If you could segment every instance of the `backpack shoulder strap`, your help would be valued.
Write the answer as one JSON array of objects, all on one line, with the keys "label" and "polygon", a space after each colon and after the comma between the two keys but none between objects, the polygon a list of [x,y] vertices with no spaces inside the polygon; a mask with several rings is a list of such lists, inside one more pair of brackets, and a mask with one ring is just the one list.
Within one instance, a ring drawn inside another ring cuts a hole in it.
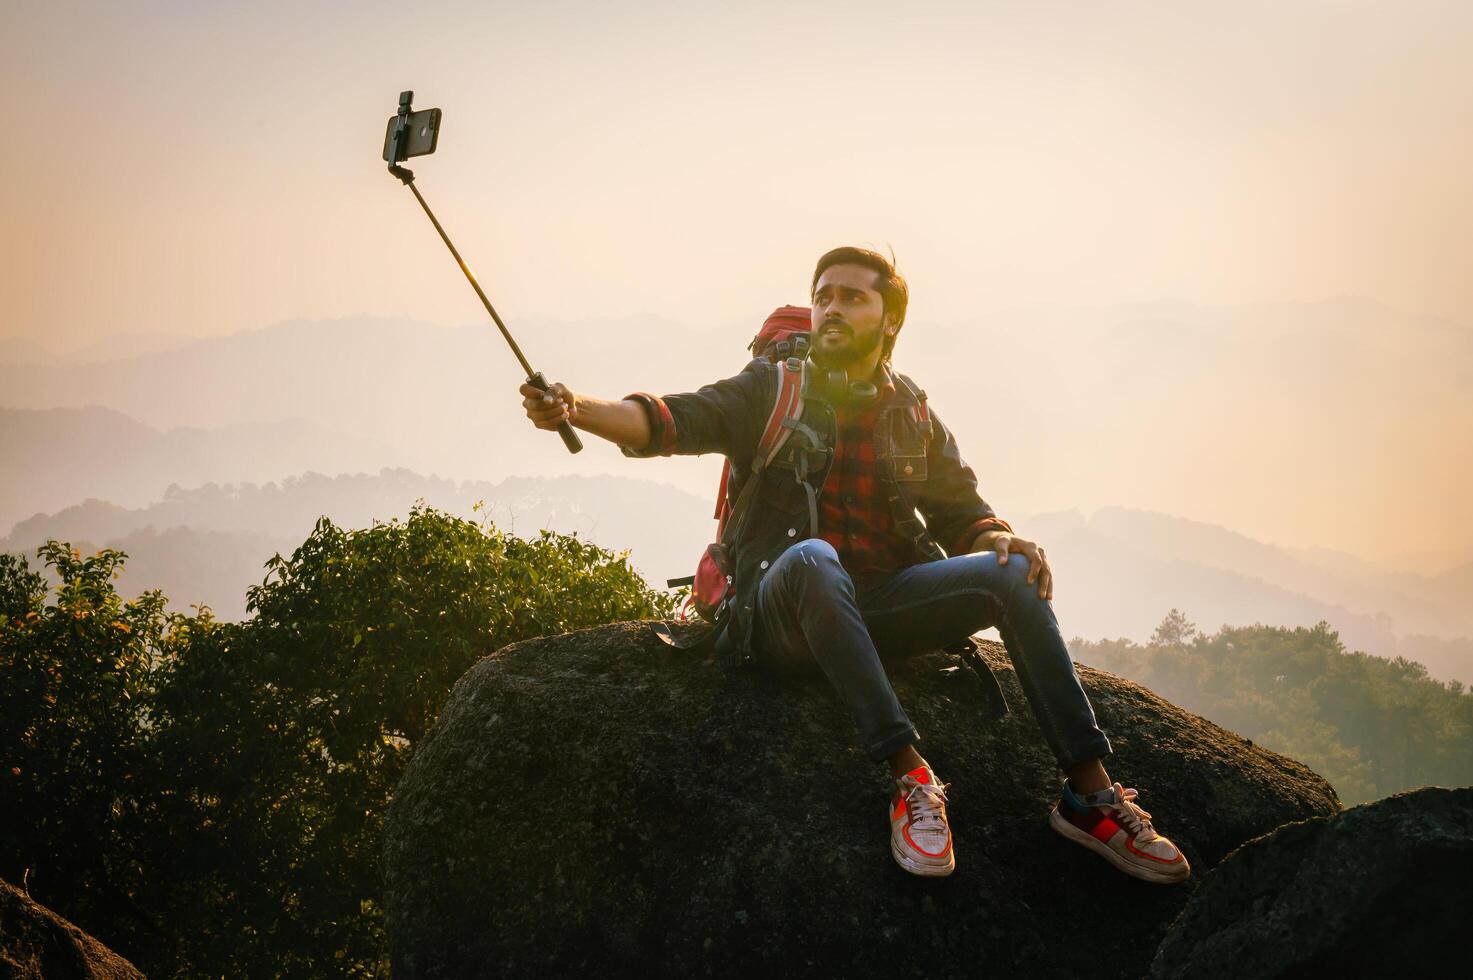
[{"label": "backpack shoulder strap", "polygon": [[803,393],[807,376],[807,361],[795,357],[777,363],[778,381],[773,406],[751,462],[750,470],[745,476],[741,491],[725,517],[721,530],[721,543],[730,544],[738,538],[739,530],[754,502],[761,474],[783,446],[801,417],[804,400]]},{"label": "backpack shoulder strap", "polygon": [[[773,403],[753,456],[752,472],[757,472],[759,461],[764,468],[784,445],[792,430],[789,421],[801,419],[808,362],[797,358],[790,358],[774,363],[777,374]],[[723,465],[714,517],[718,522],[718,540],[724,539],[723,531],[734,514],[735,507],[730,490],[735,474],[728,458]]]},{"label": "backpack shoulder strap", "polygon": [[794,357],[777,362],[778,378],[773,405],[759,440],[756,457],[762,460],[764,466],[772,461],[793,430],[783,424],[786,419],[801,419],[804,401],[803,394],[808,367],[808,360]]}]

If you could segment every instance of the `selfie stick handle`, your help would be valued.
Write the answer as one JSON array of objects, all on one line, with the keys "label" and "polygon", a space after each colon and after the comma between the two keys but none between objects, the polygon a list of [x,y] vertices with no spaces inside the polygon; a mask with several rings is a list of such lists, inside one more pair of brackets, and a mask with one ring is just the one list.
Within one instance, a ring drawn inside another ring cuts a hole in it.
[{"label": "selfie stick handle", "polygon": [[[389,170],[410,188],[473,288],[491,317],[505,338],[527,375],[527,382],[539,390],[546,392],[550,386],[541,372],[534,372],[505,325],[478,283],[473,274],[447,235],[413,182],[413,173],[404,168],[391,163]],[[570,453],[578,453],[584,446],[568,421],[562,421],[557,430]],[[394,133],[394,156],[397,160],[399,132]]]}]

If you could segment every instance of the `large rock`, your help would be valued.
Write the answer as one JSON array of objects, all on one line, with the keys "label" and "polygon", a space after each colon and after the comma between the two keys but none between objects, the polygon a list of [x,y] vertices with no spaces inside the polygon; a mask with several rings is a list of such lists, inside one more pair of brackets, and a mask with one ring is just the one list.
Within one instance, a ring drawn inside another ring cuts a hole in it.
[{"label": "large rock", "polygon": [[[860,750],[850,718],[822,676],[796,681],[728,671],[665,646],[639,621],[512,644],[483,659],[458,681],[437,724],[415,753],[388,814],[384,843],[387,915],[396,978],[612,973],[686,975],[973,976],[986,972],[1138,977],[1195,885],[1159,886],[1128,879],[1097,856],[1057,836],[1045,822],[1061,780],[1001,646],[982,645],[1014,710],[1001,721],[982,723],[983,687],[947,653],[926,654],[891,669],[897,693],[923,735],[922,752],[952,789],[951,815],[959,870],[947,879],[918,879],[897,868],[889,854],[886,774]],[[1082,678],[1117,752],[1109,766],[1203,871],[1242,843],[1281,824],[1340,809],[1330,785],[1297,762],[1268,752],[1113,675],[1081,667]]]},{"label": "large rock", "polygon": [[0,980],[143,980],[143,975],[128,961],[67,920],[35,902],[23,891],[0,879]]},{"label": "large rock", "polygon": [[1367,976],[1381,977],[1442,976],[1467,970],[1466,932],[1473,909],[1473,789],[1425,788],[1356,807],[1333,816],[1289,824],[1236,850],[1206,877],[1161,945],[1150,975],[1160,978],[1240,978]]}]

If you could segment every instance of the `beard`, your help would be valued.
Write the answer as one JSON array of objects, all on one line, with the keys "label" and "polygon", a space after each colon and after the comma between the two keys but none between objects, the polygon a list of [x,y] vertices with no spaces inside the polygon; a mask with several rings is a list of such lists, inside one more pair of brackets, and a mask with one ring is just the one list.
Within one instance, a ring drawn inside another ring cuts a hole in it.
[{"label": "beard", "polygon": [[838,368],[862,361],[879,348],[883,341],[883,330],[877,328],[872,334],[856,334],[847,324],[848,336],[846,340],[833,347],[822,337],[822,327],[817,333],[817,341],[810,346],[810,360],[821,367],[828,368]]}]

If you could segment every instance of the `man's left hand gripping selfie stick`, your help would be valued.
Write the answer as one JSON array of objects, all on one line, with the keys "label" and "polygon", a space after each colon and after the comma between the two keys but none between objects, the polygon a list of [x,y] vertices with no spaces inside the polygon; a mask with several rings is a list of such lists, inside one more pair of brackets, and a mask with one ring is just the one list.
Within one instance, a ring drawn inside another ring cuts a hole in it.
[{"label": "man's left hand gripping selfie stick", "polygon": [[[544,392],[550,387],[541,372],[534,372],[470,270],[415,186],[413,173],[398,164],[405,159],[434,152],[440,127],[441,112],[438,108],[414,112],[411,108],[413,91],[405,91],[400,93],[398,113],[389,120],[385,141],[383,158],[388,164],[388,171],[410,188],[495,323],[501,331],[526,373],[528,383]],[[582,450],[582,443],[569,422],[563,420],[557,430],[571,454]]]}]

